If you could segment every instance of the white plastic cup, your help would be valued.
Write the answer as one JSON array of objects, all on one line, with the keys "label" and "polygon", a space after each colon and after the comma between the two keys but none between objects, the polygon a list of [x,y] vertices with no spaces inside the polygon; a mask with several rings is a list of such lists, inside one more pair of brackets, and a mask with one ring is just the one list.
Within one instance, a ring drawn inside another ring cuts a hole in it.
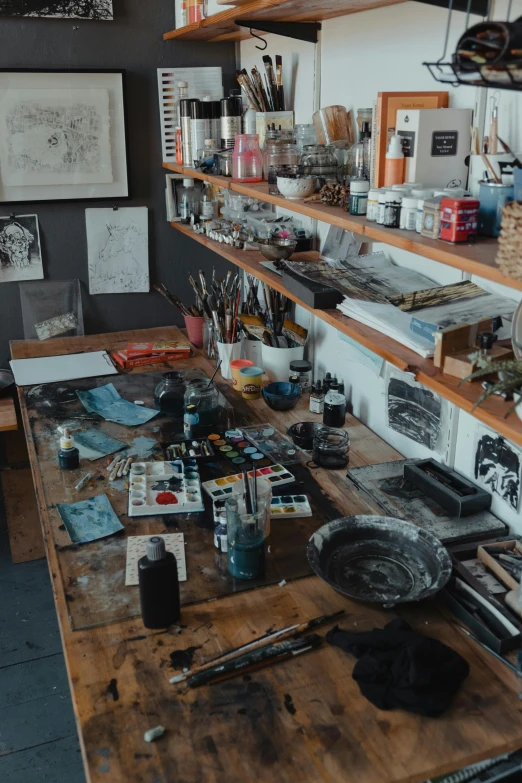
[{"label": "white plastic cup", "polygon": [[276,348],[262,344],[262,366],[270,382],[275,381],[287,382],[291,373],[290,370],[290,363],[295,360],[302,360],[304,356],[304,346],[300,346],[291,348]]},{"label": "white plastic cup", "polygon": [[230,365],[231,361],[241,358],[241,342],[232,343],[232,344],[216,342],[219,358],[221,361],[220,371],[223,378],[227,380],[232,380],[232,373]]}]

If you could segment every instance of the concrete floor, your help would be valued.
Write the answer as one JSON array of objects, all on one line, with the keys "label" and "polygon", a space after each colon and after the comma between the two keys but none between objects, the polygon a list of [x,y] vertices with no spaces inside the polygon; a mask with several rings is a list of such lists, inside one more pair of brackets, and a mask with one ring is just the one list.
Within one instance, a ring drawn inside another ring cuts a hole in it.
[{"label": "concrete floor", "polygon": [[46,559],[19,565],[12,565],[3,502],[0,489],[0,779],[1,783],[85,783],[85,779],[48,571]]}]

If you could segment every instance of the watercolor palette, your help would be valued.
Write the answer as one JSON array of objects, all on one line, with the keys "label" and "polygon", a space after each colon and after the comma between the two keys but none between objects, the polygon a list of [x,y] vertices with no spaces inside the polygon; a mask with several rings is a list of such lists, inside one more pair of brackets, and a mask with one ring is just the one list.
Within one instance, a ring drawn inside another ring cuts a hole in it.
[{"label": "watercolor palette", "polygon": [[312,517],[312,511],[308,499],[305,495],[284,495],[282,496],[274,496],[272,499],[270,512],[271,518],[281,517],[290,518]]},{"label": "watercolor palette", "polygon": [[179,460],[168,462],[134,462],[131,467],[129,487],[129,508],[128,513],[130,517],[196,512],[204,511],[204,507],[199,472],[196,460],[190,459],[185,461]]},{"label": "watercolor palette", "polygon": [[[202,485],[204,490],[209,494],[212,499],[226,499],[226,497],[237,493],[242,485],[242,474],[235,474],[235,475],[223,477],[215,480],[204,482]],[[267,482],[274,488],[290,483],[295,482],[295,477],[282,465],[278,464],[276,465],[263,467],[256,470],[256,476],[260,479]],[[248,471],[248,477],[253,477],[253,471]]]},{"label": "watercolor palette", "polygon": [[215,453],[226,458],[236,465],[246,469],[255,463],[258,468],[267,467],[277,460],[270,459],[246,438],[240,429],[227,430],[224,434],[210,434],[208,437],[208,443],[214,449]]},{"label": "watercolor palette", "polygon": [[245,439],[249,441],[256,450],[272,461],[281,464],[289,464],[296,463],[300,461],[309,461],[309,456],[307,455],[289,439],[269,424],[261,424],[254,426],[249,426],[240,428]]}]

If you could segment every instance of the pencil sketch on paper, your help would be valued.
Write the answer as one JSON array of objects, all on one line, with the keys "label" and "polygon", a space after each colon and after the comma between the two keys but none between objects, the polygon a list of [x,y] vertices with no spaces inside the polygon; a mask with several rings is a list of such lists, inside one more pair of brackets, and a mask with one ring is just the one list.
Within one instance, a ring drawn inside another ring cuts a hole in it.
[{"label": "pencil sketch on paper", "polygon": [[36,279],[40,279],[44,277],[38,221],[37,215],[25,215],[13,217],[0,217],[0,283]]},{"label": "pencil sketch on paper", "polygon": [[86,209],[89,279],[89,289],[91,294],[144,292],[150,291],[148,252],[148,210],[144,207],[137,208],[103,209]]},{"label": "pencil sketch on paper", "polygon": [[110,133],[109,92],[105,89],[34,89],[28,90],[18,89],[8,93],[0,103],[0,162],[3,185],[11,186],[80,185],[113,182]]},{"label": "pencil sketch on paper", "polygon": [[520,495],[521,469],[522,464],[520,451],[516,449],[509,443],[501,437],[487,431],[481,427],[478,432],[475,456],[474,474],[475,478],[484,488],[498,496],[516,511],[519,505]]},{"label": "pencil sketch on paper", "polygon": [[112,0],[0,0],[0,16],[50,17],[67,18],[79,18],[101,20],[113,20],[113,5]]}]

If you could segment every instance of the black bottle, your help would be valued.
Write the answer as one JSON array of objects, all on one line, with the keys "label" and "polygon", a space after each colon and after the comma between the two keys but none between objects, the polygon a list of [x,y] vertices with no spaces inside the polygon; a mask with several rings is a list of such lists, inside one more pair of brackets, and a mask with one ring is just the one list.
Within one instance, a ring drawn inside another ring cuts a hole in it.
[{"label": "black bottle", "polygon": [[180,616],[180,597],[176,557],[171,553],[166,551],[164,539],[158,536],[152,536],[147,543],[146,556],[139,560],[138,567],[140,598],[142,618],[145,628],[158,629],[165,628],[179,620]]},{"label": "black bottle", "polygon": [[327,372],[324,379],[323,384],[323,388],[326,394],[329,390],[332,382],[332,378],[331,373]]}]

